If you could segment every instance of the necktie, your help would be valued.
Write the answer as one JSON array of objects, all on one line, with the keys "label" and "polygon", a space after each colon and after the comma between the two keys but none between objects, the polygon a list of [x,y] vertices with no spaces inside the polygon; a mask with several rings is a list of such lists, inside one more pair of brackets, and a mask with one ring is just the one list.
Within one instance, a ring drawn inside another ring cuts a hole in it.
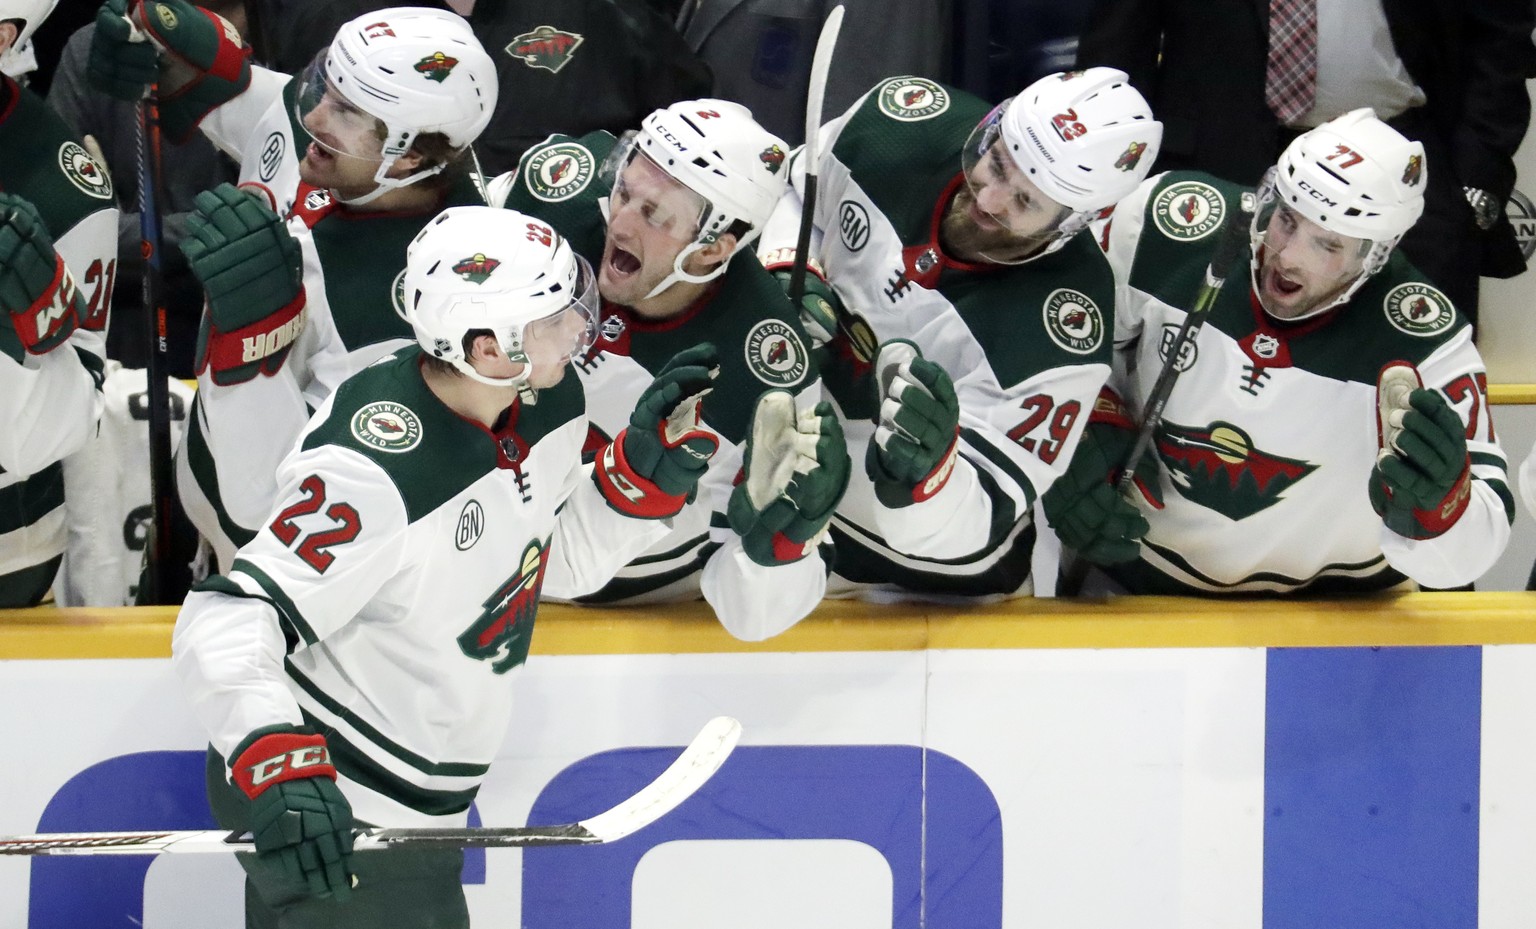
[{"label": "necktie", "polygon": [[1291,123],[1311,109],[1315,98],[1316,80],[1316,0],[1270,0],[1269,49],[1266,72],[1266,103],[1282,123]]}]

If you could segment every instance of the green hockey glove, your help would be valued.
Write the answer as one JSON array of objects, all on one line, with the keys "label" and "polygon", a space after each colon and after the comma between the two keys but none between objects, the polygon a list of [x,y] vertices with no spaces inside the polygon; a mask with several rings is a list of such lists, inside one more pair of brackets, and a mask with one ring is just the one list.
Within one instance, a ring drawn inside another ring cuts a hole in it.
[{"label": "green hockey glove", "polygon": [[[812,260],[807,267],[804,282],[804,293],[797,309],[803,327],[812,340],[812,349],[827,392],[836,398],[847,416],[873,416],[869,403],[872,363],[878,344],[872,329],[864,319],[849,310],[828,283],[818,263]],[[787,293],[790,285],[794,248],[779,248],[765,255],[764,265]]]},{"label": "green hockey glove", "polygon": [[1384,371],[1378,385],[1379,437],[1381,445],[1369,485],[1371,504],[1391,531],[1408,539],[1429,539],[1445,533],[1460,517],[1470,502],[1470,464],[1464,424],[1441,392],[1391,382],[1398,379]]},{"label": "green hockey glove", "polygon": [[882,344],[874,366],[878,411],[874,419],[876,430],[867,449],[865,465],[881,504],[896,509],[932,498],[947,483],[957,461],[959,404],[950,375],[941,367],[923,358],[916,345],[906,340],[892,340]]},{"label": "green hockey glove", "polygon": [[0,310],[0,350],[19,363],[27,354],[42,355],[63,344],[86,317],[87,310],[84,299],[55,248],[38,212],[30,202],[15,195],[0,193]]},{"label": "green hockey glove", "polygon": [[[797,310],[800,314],[802,324],[815,346],[831,342],[838,336],[841,320],[847,313],[840,298],[827,282],[819,264],[813,258],[807,266],[804,278],[803,293]],[[765,257],[763,264],[787,295],[790,289],[795,250],[784,248],[775,250]]]},{"label": "green hockey glove", "polygon": [[[1136,506],[1116,490],[1120,474],[1136,440],[1136,428],[1117,395],[1106,387],[1101,394],[1067,470],[1040,497],[1045,516],[1064,546],[1073,549],[1085,560],[1099,564],[1113,564],[1133,560],[1139,555],[1140,541],[1150,526]],[[1163,503],[1158,490],[1155,455],[1148,453],[1139,461],[1134,484],[1153,507],[1161,510]]]},{"label": "green hockey glove", "polygon": [[87,79],[91,86],[115,99],[136,102],[143,98],[148,87],[158,80],[159,56],[156,47],[129,22],[127,10],[128,0],[108,0],[98,9],[87,65]]},{"label": "green hockey glove", "polygon": [[353,818],[350,805],[339,789],[324,737],[307,728],[279,725],[256,730],[236,749],[231,770],[234,783],[251,798],[251,830],[258,857],[277,866],[291,883],[305,888],[314,896],[347,900],[352,890],[350,860],[353,849]]},{"label": "green hockey glove", "polygon": [[289,234],[283,221],[258,197],[226,183],[197,195],[181,247],[195,276],[204,286],[208,304],[198,339],[198,372],[208,368],[216,385],[240,384],[262,373],[269,376],[278,372],[305,324],[305,295],[302,283],[302,257],[299,243]]},{"label": "green hockey glove", "polygon": [[699,406],[719,372],[718,352],[711,343],[703,343],[677,354],[667,363],[638,400],[627,428],[605,447],[595,463],[593,479],[611,507],[626,515],[648,519],[668,518],[677,514],[692,497],[718,446],[718,438],[700,426]]},{"label": "green hockey glove", "polygon": [[829,403],[819,403],[814,410],[797,413],[793,394],[776,388],[760,395],[754,409],[744,457],[743,473],[729,500],[727,521],[743,541],[745,553],[755,562],[769,567],[797,561],[814,551],[825,535],[828,522],[846,490],[852,469],[841,427]]}]

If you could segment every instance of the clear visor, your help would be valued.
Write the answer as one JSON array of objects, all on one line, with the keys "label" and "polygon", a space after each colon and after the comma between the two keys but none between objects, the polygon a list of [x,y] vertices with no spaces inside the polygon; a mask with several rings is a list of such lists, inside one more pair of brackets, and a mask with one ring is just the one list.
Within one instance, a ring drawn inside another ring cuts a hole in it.
[{"label": "clear visor", "polygon": [[639,148],[637,133],[631,131],[623,137],[603,165],[602,176],[611,192],[607,200],[606,217],[610,226],[629,215],[671,239],[684,243],[694,242],[710,214],[711,205],[708,200],[670,175]]},{"label": "clear visor", "polygon": [[1256,243],[1263,251],[1259,258],[1261,270],[1271,265],[1292,278],[1301,278],[1321,284],[1346,284],[1362,274],[1373,244],[1371,240],[1342,235],[1323,227],[1283,204],[1275,196],[1260,196],[1251,229]]},{"label": "clear visor", "polygon": [[338,89],[329,77],[327,71],[328,50],[323,48],[299,78],[299,87],[294,106],[296,117],[318,146],[330,154],[380,163],[383,159],[383,145],[387,130],[382,121],[351,103]]},{"label": "clear visor", "polygon": [[561,366],[573,359],[584,355],[595,342],[598,329],[599,303],[594,276],[587,262],[577,255],[578,269],[575,298],[564,308],[523,326],[522,359],[531,365],[541,367]]},{"label": "clear visor", "polygon": [[1004,101],[973,129],[962,151],[962,168],[974,208],[982,217],[971,217],[984,227],[991,223],[1023,239],[1049,240],[1064,232],[1062,227],[1073,214],[1072,210],[1048,197],[1029,179],[1007,151],[1002,135],[1001,123],[1010,101]]}]

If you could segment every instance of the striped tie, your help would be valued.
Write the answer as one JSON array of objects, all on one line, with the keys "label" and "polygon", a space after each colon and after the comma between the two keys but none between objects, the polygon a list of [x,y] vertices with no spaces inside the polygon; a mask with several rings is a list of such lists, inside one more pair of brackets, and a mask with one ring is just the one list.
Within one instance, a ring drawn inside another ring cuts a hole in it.
[{"label": "striped tie", "polygon": [[1316,0],[1270,0],[1269,49],[1266,72],[1266,102],[1282,124],[1289,124],[1311,109],[1315,99],[1316,79]]}]

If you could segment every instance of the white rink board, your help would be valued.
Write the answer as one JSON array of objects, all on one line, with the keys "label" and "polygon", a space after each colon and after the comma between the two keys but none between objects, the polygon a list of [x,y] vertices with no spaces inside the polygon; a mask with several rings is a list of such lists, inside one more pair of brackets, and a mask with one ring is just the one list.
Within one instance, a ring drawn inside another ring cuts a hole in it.
[{"label": "white rink board", "polygon": [[[509,681],[521,698],[508,740],[476,805],[485,824],[523,825],[542,790],[566,767],[589,755],[626,747],[680,746],[711,716],[730,713],[744,723],[743,748],[927,746],[969,769],[995,800],[1002,837],[1002,926],[1256,929],[1267,924],[1263,906],[1266,656],[1263,649],[997,650],[783,654],[779,653],[618,656],[538,656]],[[143,751],[198,751],[204,745],[165,660],[0,661],[0,737],[14,755],[0,769],[0,835],[34,832],[43,809],[61,785],[95,762]],[[892,924],[890,886],[901,878],[868,846],[833,840],[735,841],[726,839],[655,844],[633,871],[635,929],[768,929],[769,925],[858,929]],[[1524,929],[1536,905],[1529,875],[1536,870],[1536,757],[1529,731],[1536,709],[1536,646],[1484,647],[1481,714],[1482,749],[1478,927]],[[144,884],[146,929],[238,926],[240,873],[231,859],[193,858],[155,862]],[[524,912],[523,851],[488,851],[484,883],[466,886],[476,926],[533,926],[539,914]],[[0,927],[29,927],[29,860],[0,858]],[[708,873],[716,876],[707,901],[689,890]]]}]

